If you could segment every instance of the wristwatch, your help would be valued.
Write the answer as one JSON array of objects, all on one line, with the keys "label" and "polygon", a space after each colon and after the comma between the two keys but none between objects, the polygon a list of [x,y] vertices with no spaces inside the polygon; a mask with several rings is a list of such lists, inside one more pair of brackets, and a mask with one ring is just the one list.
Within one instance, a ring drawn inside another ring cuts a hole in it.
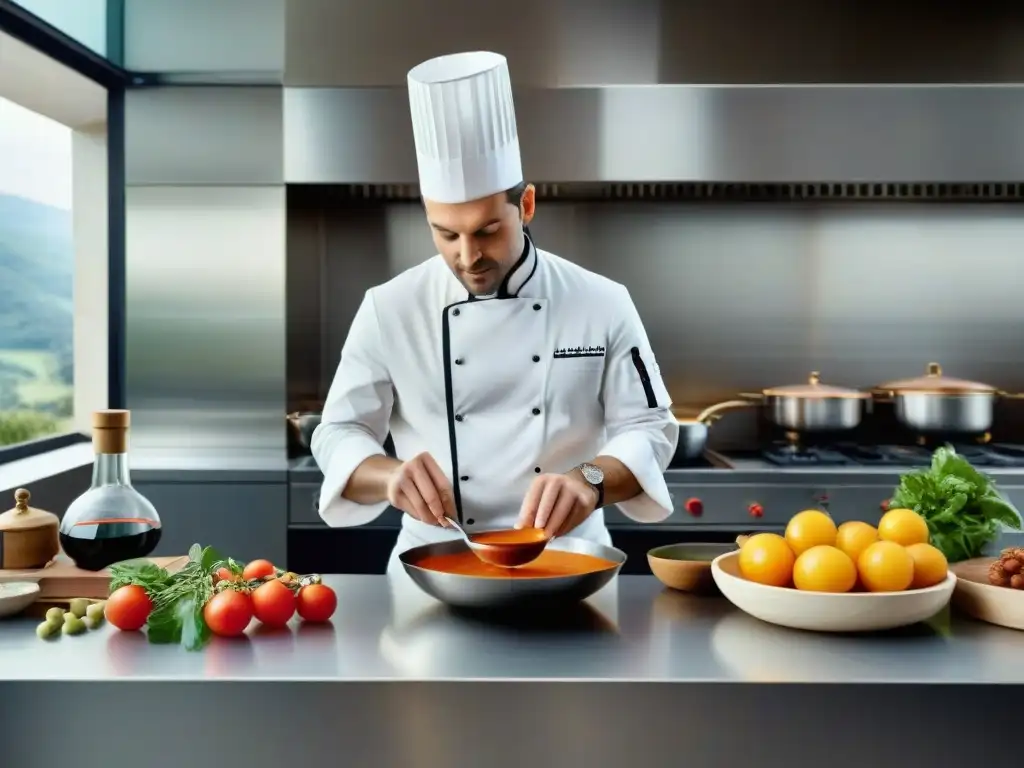
[{"label": "wristwatch", "polygon": [[578,467],[584,479],[597,493],[598,497],[595,505],[595,509],[601,508],[604,500],[604,474],[602,468],[590,463],[581,463]]}]

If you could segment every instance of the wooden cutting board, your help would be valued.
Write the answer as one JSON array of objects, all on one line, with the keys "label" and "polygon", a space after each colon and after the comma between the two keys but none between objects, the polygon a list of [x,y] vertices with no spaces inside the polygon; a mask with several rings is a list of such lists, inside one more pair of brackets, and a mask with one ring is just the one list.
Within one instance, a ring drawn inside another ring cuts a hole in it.
[{"label": "wooden cutting board", "polygon": [[[110,574],[106,569],[96,572],[81,569],[59,555],[45,568],[29,570],[0,570],[0,581],[17,581],[21,580],[38,582],[40,586],[40,601],[53,600],[66,600],[77,597],[101,600],[109,596],[109,586]],[[188,560],[187,555],[173,557],[152,557],[148,559],[155,564],[173,572],[181,568]]]}]

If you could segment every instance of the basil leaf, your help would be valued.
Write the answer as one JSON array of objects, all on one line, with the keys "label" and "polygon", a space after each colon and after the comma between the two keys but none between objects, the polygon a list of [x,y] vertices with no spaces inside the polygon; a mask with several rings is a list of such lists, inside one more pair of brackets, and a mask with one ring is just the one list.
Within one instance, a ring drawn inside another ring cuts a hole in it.
[{"label": "basil leaf", "polygon": [[182,627],[176,611],[176,605],[172,603],[164,607],[154,610],[150,615],[147,621],[147,635],[150,642],[155,643],[180,643],[182,634]]},{"label": "basil leaf", "polygon": [[176,608],[176,613],[181,629],[180,643],[189,651],[199,650],[207,643],[210,637],[210,632],[203,618],[203,606],[199,605],[194,598],[185,598],[179,602]]},{"label": "basil leaf", "polygon": [[204,572],[209,573],[213,571],[215,567],[224,562],[224,558],[212,547],[207,547],[203,548],[201,557],[199,561]]}]

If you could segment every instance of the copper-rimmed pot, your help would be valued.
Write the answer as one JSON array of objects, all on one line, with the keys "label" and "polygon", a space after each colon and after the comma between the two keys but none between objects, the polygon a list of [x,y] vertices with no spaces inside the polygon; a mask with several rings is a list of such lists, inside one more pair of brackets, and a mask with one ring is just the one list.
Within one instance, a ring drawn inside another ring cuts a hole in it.
[{"label": "copper-rimmed pot", "polygon": [[959,433],[980,435],[988,432],[993,424],[995,402],[1001,398],[1022,399],[1024,395],[1004,392],[988,384],[945,376],[939,363],[928,363],[926,374],[920,377],[890,382],[877,387],[872,392],[878,401],[893,403],[896,417],[902,424],[920,434]]},{"label": "copper-rimmed pot", "polygon": [[778,426],[793,432],[845,431],[856,428],[862,420],[866,404],[870,399],[870,394],[856,389],[822,384],[819,372],[811,372],[805,384],[769,388],[758,394],[744,394],[740,396],[765,404],[768,419]]},{"label": "copper-rimmed pot", "polygon": [[763,407],[769,420],[787,431],[796,433],[852,430],[859,425],[871,395],[859,390],[822,384],[819,372],[811,372],[805,384],[769,388],[759,393],[740,393],[740,399],[727,401],[710,406],[693,419],[676,417],[681,429],[674,461],[696,459],[704,450],[708,432],[708,425],[732,410]]}]

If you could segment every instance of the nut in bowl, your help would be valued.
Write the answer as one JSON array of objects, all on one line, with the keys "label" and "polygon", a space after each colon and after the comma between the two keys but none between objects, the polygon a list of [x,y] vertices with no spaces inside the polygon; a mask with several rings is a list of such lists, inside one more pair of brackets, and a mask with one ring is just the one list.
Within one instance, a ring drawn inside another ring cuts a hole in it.
[{"label": "nut in bowl", "polygon": [[681,543],[657,547],[649,551],[647,555],[649,567],[657,579],[671,589],[703,595],[713,595],[719,593],[711,573],[711,563],[717,556],[736,550],[735,546],[731,544],[701,543]]},{"label": "nut in bowl", "polygon": [[766,622],[799,629],[830,632],[863,632],[890,629],[923,621],[938,613],[949,601],[957,581],[941,552],[929,543],[927,524],[912,510],[898,509],[885,513],[877,528],[859,520],[836,526],[826,512],[808,509],[792,517],[784,535],[762,533],[744,539],[738,552],[721,555],[712,564],[712,576],[723,595],[743,611]]}]

